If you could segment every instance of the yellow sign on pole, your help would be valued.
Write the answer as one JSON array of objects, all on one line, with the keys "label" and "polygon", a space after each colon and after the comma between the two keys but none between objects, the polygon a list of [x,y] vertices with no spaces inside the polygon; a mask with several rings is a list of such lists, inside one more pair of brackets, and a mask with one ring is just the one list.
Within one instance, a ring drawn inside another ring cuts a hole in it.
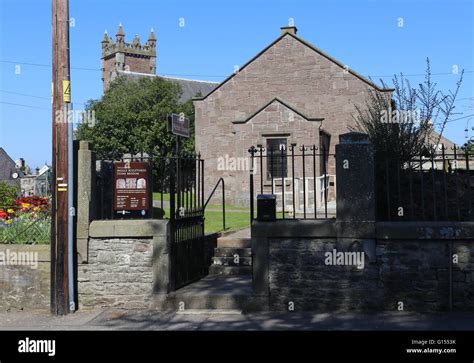
[{"label": "yellow sign on pole", "polygon": [[71,99],[70,81],[68,80],[63,80],[63,102],[68,103],[70,103]]}]

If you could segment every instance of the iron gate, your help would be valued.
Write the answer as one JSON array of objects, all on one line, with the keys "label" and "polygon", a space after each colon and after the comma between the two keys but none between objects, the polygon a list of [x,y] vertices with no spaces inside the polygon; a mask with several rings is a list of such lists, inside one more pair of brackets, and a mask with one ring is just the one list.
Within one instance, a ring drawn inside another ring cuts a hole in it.
[{"label": "iron gate", "polygon": [[207,274],[206,261],[206,253],[204,243],[204,161],[198,156],[189,158],[171,158],[169,165],[170,240],[171,268],[171,289],[175,290],[201,278]]}]

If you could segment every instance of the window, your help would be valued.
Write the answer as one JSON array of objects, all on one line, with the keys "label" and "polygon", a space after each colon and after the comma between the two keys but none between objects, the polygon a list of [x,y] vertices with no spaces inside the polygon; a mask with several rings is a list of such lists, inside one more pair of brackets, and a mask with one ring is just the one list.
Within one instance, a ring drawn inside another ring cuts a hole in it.
[{"label": "window", "polygon": [[[267,153],[267,179],[287,177],[287,138],[268,138],[266,147]],[[283,152],[283,158],[281,157]]]},{"label": "window", "polygon": [[[327,133],[321,130],[320,133],[320,142],[319,146],[320,158],[320,173],[321,175],[329,173],[328,172],[329,153],[330,149],[330,142],[331,136]],[[323,152],[324,149],[324,154]]]}]

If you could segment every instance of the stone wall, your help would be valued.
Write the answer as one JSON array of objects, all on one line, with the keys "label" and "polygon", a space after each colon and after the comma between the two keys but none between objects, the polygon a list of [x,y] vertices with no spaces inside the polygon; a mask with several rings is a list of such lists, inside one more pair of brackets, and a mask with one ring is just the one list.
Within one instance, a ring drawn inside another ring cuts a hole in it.
[{"label": "stone wall", "polygon": [[[291,305],[297,311],[352,311],[391,311],[396,310],[425,312],[450,310],[450,293],[453,311],[474,311],[474,224],[451,224],[447,228],[442,221],[425,227],[422,223],[377,223],[373,239],[339,238],[339,228],[336,222],[298,221],[280,221],[274,223],[256,222],[253,227],[254,269],[254,289],[258,295],[267,295],[271,310],[288,311]],[[327,265],[325,252],[360,252],[364,254],[364,268],[360,269],[353,265]],[[301,230],[291,238],[286,230]],[[443,234],[443,229],[452,229],[452,234]],[[426,230],[432,230],[431,236],[426,235]]]},{"label": "stone wall", "polygon": [[79,265],[79,302],[82,307],[110,307],[139,308],[148,306],[153,284],[152,257],[153,248],[152,239],[102,239],[92,238],[89,242],[89,264]]},{"label": "stone wall", "polygon": [[169,287],[169,270],[167,228],[167,220],[111,220],[107,221],[93,221],[90,226],[90,237],[88,247],[88,263],[78,264],[78,285],[79,303],[81,308],[115,307],[120,308],[147,308],[151,306],[154,294],[168,293]]},{"label": "stone wall", "polygon": [[48,310],[50,303],[50,245],[26,245],[0,244],[0,311],[37,310]]},{"label": "stone wall", "polygon": [[[78,187],[77,228],[78,294],[79,308],[96,308],[105,307],[128,308],[164,308],[166,304],[166,296],[170,291],[171,279],[169,247],[170,232],[169,227],[169,220],[146,219],[134,220],[128,219],[100,220],[94,218],[104,218],[104,214],[100,211],[101,206],[110,210],[111,197],[97,190],[95,180],[102,179],[106,182],[110,182],[111,164],[104,162],[95,162],[91,145],[85,141],[81,141],[78,156],[78,179],[82,181]],[[206,265],[210,266],[217,242],[217,234],[211,234],[204,237]],[[112,190],[104,186],[104,190]]]}]

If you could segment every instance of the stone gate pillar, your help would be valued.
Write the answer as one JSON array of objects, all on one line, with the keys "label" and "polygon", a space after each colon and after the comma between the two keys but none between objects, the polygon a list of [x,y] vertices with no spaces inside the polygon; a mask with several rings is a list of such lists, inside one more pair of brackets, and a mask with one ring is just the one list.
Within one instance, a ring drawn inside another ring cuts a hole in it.
[{"label": "stone gate pillar", "polygon": [[336,168],[337,190],[337,219],[343,221],[375,221],[375,177],[374,154],[373,145],[369,142],[368,135],[361,133],[352,132],[340,135],[340,142],[336,147]]},{"label": "stone gate pillar", "polygon": [[77,245],[78,263],[87,263],[88,259],[89,225],[93,217],[93,196],[95,165],[93,165],[94,157],[92,150],[92,144],[87,141],[80,141],[78,153],[78,165],[77,169],[78,174],[77,197]]},{"label": "stone gate pillar", "polygon": [[374,149],[366,133],[350,132],[340,135],[340,142],[336,147],[336,170],[337,192],[337,233],[338,243],[344,249],[357,243],[366,253],[370,260],[375,260],[375,232],[376,210],[375,181],[375,170]]}]

